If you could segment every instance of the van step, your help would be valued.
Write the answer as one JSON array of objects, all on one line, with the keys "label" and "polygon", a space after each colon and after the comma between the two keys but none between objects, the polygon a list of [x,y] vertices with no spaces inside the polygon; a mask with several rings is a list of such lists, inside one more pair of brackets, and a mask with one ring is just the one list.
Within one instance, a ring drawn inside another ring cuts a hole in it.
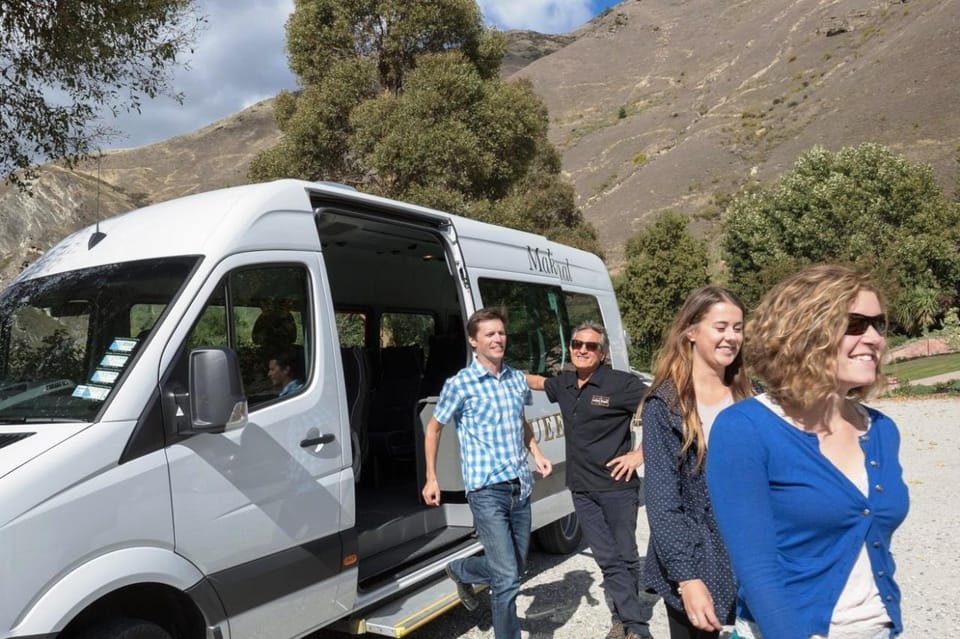
[{"label": "van step", "polygon": [[[416,537],[411,536],[424,525],[412,517],[381,526],[378,530],[379,538],[372,538],[370,531],[361,533],[359,540],[360,556],[359,575],[360,587],[365,590],[375,586],[375,582],[393,572],[402,577],[403,572],[396,573],[398,567],[410,567],[426,558],[434,557],[444,551],[449,552],[454,546],[472,541],[473,528],[460,526],[447,526]],[[408,538],[404,539],[404,533]]]},{"label": "van step", "polygon": [[367,633],[390,637],[403,637],[430,621],[460,604],[455,585],[450,579],[444,577],[406,596],[389,602],[380,607],[367,611],[359,616],[342,620],[332,626],[332,629],[353,634]]}]

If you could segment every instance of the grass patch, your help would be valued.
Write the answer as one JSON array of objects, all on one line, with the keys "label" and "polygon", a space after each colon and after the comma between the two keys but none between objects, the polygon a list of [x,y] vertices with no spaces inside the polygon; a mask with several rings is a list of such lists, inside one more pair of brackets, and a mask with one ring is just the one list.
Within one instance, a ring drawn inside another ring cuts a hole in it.
[{"label": "grass patch", "polygon": [[960,370],[960,353],[950,353],[895,362],[884,366],[884,374],[897,376],[901,380],[915,380]]},{"label": "grass patch", "polygon": [[916,386],[912,385],[900,386],[886,394],[893,397],[915,397],[937,395],[955,395],[960,394],[960,380],[956,380],[951,382],[940,383],[933,386]]}]

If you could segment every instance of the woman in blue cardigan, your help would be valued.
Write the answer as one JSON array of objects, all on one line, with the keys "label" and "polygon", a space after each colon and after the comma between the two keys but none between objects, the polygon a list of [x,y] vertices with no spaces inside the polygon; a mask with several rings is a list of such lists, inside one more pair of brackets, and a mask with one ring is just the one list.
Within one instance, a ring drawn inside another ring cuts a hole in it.
[{"label": "woman in blue cardigan", "polygon": [[859,403],[885,383],[880,371],[887,325],[879,290],[866,275],[842,266],[820,265],[809,267],[778,284],[762,300],[747,327],[744,356],[768,392],[728,408],[717,417],[710,439],[707,478],[716,516],[739,582],[737,636],[750,639],[888,639],[902,633],[899,589],[893,579],[892,534],[906,516],[909,500],[898,457],[899,432],[886,415]]},{"label": "woman in blue cardigan", "polygon": [[732,570],[712,512],[705,479],[704,464],[707,455],[707,434],[719,410],[751,394],[751,385],[741,366],[740,349],[743,337],[744,308],[735,295],[726,289],[711,286],[692,291],[668,330],[655,365],[653,382],[642,408],[645,502],[651,537],[644,570],[646,586],[662,596],[666,605],[671,639],[711,639],[717,637],[723,625],[732,623],[736,591]]}]

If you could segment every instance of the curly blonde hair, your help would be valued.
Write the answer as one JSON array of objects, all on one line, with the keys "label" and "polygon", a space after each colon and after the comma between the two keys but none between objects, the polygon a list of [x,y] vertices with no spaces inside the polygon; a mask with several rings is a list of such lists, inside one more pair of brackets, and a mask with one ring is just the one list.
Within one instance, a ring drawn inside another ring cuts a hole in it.
[{"label": "curly blonde hair", "polygon": [[[745,314],[744,305],[735,294],[724,288],[716,286],[706,286],[690,293],[680,310],[664,334],[663,342],[657,354],[654,370],[654,380],[650,386],[651,391],[667,381],[671,381],[677,390],[678,406],[672,408],[678,410],[683,423],[683,442],[680,455],[684,456],[691,447],[696,447],[698,469],[702,467],[706,453],[706,443],[703,433],[703,428],[698,414],[693,378],[693,346],[686,334],[691,327],[699,323],[715,304],[732,303]],[[753,395],[751,381],[742,367],[742,353],[738,353],[737,357],[724,371],[724,384],[730,387],[734,401]]]},{"label": "curly blonde hair", "polygon": [[[841,265],[820,264],[806,268],[780,282],[764,296],[747,324],[743,351],[750,368],[762,381],[768,394],[778,403],[805,408],[835,392],[838,386],[837,371],[839,344],[846,331],[849,312],[861,290],[874,293],[885,307],[880,290],[866,273]],[[848,396],[860,400],[868,398],[885,384],[878,362],[876,380],[870,385],[853,389]]]}]

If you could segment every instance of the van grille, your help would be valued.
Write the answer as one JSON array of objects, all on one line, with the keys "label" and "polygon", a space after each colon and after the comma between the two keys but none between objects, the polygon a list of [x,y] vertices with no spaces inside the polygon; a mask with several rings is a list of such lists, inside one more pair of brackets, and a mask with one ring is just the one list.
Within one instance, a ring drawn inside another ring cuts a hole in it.
[{"label": "van grille", "polygon": [[0,448],[4,447],[26,438],[35,434],[36,433],[30,432],[26,433],[20,433],[0,434]]}]

